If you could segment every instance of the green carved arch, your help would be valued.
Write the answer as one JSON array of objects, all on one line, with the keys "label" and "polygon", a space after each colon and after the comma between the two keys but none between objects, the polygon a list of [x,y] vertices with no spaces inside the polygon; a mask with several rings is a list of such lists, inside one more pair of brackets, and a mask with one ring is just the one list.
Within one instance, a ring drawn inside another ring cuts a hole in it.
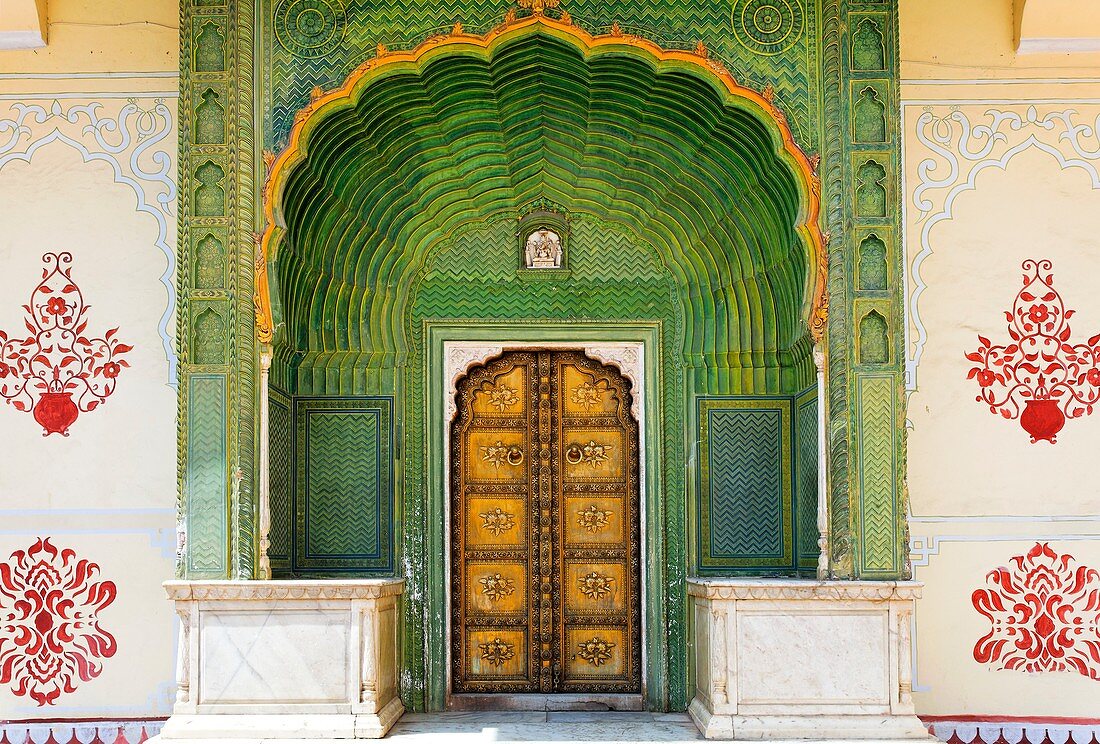
[{"label": "green carved arch", "polygon": [[582,32],[549,18],[536,18],[488,38],[470,37],[386,64],[368,65],[354,73],[341,97],[316,104],[292,134],[291,155],[278,164],[268,195],[273,226],[266,244],[274,289],[273,319],[281,346],[301,353],[355,355],[359,366],[388,367],[408,352],[404,321],[415,276],[442,241],[469,224],[517,214],[529,205],[550,200],[569,213],[583,213],[626,226],[657,251],[679,289],[685,323],[683,350],[688,367],[769,370],[771,375],[745,375],[747,389],[729,392],[774,392],[806,383],[808,350],[807,331],[820,290],[818,279],[823,265],[814,180],[803,157],[762,97],[737,93],[703,62],[681,52],[663,59],[651,46],[606,38],[597,45]]}]

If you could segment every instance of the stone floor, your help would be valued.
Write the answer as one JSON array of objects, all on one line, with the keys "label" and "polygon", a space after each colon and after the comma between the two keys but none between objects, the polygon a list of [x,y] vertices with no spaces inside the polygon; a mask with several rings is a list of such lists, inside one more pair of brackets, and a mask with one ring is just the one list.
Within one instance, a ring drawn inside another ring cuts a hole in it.
[{"label": "stone floor", "polygon": [[664,714],[637,712],[456,712],[425,714],[404,714],[383,742],[503,742],[522,742],[526,744],[536,742],[581,744],[587,742],[626,744],[637,742],[688,742],[703,741],[703,737],[685,713]]}]

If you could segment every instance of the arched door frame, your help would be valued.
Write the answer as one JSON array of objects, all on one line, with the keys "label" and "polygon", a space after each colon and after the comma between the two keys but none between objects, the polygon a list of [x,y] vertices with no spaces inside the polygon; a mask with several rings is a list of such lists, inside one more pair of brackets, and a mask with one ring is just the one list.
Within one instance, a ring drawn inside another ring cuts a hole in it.
[{"label": "arched door frame", "polygon": [[662,710],[667,698],[666,635],[663,628],[667,610],[666,588],[660,580],[665,551],[661,513],[660,434],[660,379],[660,324],[651,322],[621,323],[593,323],[442,321],[428,323],[425,378],[429,387],[425,410],[428,438],[425,455],[434,472],[426,484],[428,522],[427,546],[428,554],[442,553],[442,574],[428,577],[432,593],[427,599],[426,661],[427,695],[437,709],[448,705],[451,697],[450,554],[450,427],[455,413],[454,396],[457,380],[475,365],[511,349],[580,349],[592,358],[615,367],[632,383],[632,412],[639,424],[639,503],[641,548],[642,702],[647,709]]}]

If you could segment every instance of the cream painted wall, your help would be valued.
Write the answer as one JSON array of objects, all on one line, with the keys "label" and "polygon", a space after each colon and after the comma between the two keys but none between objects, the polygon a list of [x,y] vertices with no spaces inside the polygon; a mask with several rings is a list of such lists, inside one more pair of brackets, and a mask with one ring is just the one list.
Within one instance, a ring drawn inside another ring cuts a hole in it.
[{"label": "cream painted wall", "polygon": [[[910,481],[914,572],[929,585],[916,615],[916,701],[924,715],[1099,717],[1100,683],[1073,672],[1026,673],[996,670],[973,659],[974,644],[986,629],[971,594],[987,585],[985,574],[1042,541],[1084,565],[1100,568],[1100,497],[1088,467],[1100,442],[1100,414],[1068,423],[1057,445],[1030,444],[1016,423],[1003,421],[975,402],[964,355],[980,334],[1003,339],[1003,315],[1018,287],[1022,257],[1054,259],[1056,285],[1078,314],[1072,323],[1079,334],[1100,332],[1100,297],[1091,289],[1100,252],[1096,245],[1100,199],[1095,176],[1100,144],[1092,132],[1065,139],[1066,126],[1095,125],[1100,112],[1100,54],[1016,55],[1011,0],[901,0],[906,203],[905,232],[910,298],[926,283],[910,312]],[[174,179],[178,8],[165,0],[50,0],[48,48],[0,55],[0,328],[20,327],[20,306],[35,284],[41,252],[61,248],[74,252],[74,276],[88,295],[92,330],[114,327],[134,348],[115,394],[101,409],[79,417],[69,438],[45,437],[30,417],[0,405],[0,440],[7,444],[0,472],[0,561],[44,535],[101,565],[103,577],[116,582],[119,597],[101,616],[120,644],[101,676],[43,709],[0,688],[0,718],[164,716],[170,709],[172,620],[158,584],[171,574],[174,550],[175,432],[171,363],[159,327],[171,296],[163,281],[175,235],[174,194],[161,169]],[[962,145],[962,126],[991,124],[990,110],[1005,112],[994,149],[985,154],[980,140]],[[120,121],[133,138],[122,147],[118,132],[84,132],[91,119]],[[131,161],[140,144],[138,126],[168,127],[164,138]],[[1100,6],[1082,4],[1081,12],[1100,15]],[[1068,124],[1050,116],[1072,111]],[[162,151],[168,165],[151,159]]]},{"label": "cream painted wall", "polygon": [[[900,0],[902,79],[965,79],[1096,77],[1100,53],[1049,53],[1020,55],[1016,53],[1017,29],[1014,14],[1014,0]],[[1075,16],[1070,27],[1082,35],[1100,28],[1100,4],[1086,0],[1068,0],[1076,7]],[[1038,28],[1049,29],[1041,14],[1037,14],[1034,21]],[[1060,12],[1060,6],[1050,12]]]},{"label": "cream painted wall", "polygon": [[80,414],[67,436],[45,435],[32,416],[0,403],[0,563],[42,538],[100,566],[97,581],[113,581],[118,597],[99,613],[100,625],[117,639],[117,651],[102,661],[102,673],[44,706],[11,691],[26,674],[0,687],[0,720],[157,718],[169,715],[174,697],[175,619],[160,584],[174,575],[176,494],[175,351],[174,346],[178,29],[178,3],[160,0],[50,0],[48,47],[31,51],[0,51],[0,329],[25,336],[23,307],[41,277],[43,253],[65,251],[73,254],[72,276],[89,306],[87,332],[96,336],[118,326],[118,337],[134,349],[125,355],[131,366],[121,370],[114,394],[94,411]]},{"label": "cream painted wall", "polygon": [[179,3],[162,0],[49,0],[47,11],[48,46],[41,49],[0,52],[0,75],[21,74],[37,76],[47,74],[149,72],[166,71],[175,74],[178,70],[178,39]]},{"label": "cream painted wall", "polygon": [[[1090,470],[1100,443],[1100,413],[1067,422],[1056,443],[1032,443],[1017,421],[1007,421],[976,400],[978,385],[966,375],[973,365],[963,355],[978,348],[979,333],[996,344],[1009,342],[1005,317],[1022,285],[1021,261],[1030,258],[1053,260],[1054,285],[1075,315],[1070,321],[1076,343],[1100,332],[1100,295],[1095,290],[1100,261],[1100,141],[1095,130],[1100,116],[1100,56],[1093,53],[1016,55],[1012,0],[901,0],[901,32],[907,318],[910,525],[914,576],[927,584],[915,618],[915,698],[920,715],[1002,722],[1016,717],[1047,722],[1063,730],[1071,723],[1100,727],[1100,681],[1074,671],[1004,670],[1003,659],[986,662],[975,657],[976,646],[992,625],[975,607],[975,592],[996,587],[987,576],[998,567],[1014,568],[1036,544],[1045,544],[1070,566],[1100,569],[1100,488]],[[1078,29],[1090,29],[1100,17],[1100,5],[1077,2]],[[1063,603],[1082,611],[1087,603],[1064,586]],[[1072,657],[1089,633],[1070,633]]]}]

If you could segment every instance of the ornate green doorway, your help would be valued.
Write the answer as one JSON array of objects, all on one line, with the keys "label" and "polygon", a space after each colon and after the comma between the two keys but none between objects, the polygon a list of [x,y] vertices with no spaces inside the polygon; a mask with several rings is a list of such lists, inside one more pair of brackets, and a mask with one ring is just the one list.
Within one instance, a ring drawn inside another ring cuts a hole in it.
[{"label": "ornate green doorway", "polygon": [[[503,326],[506,339],[525,326],[562,329],[587,321],[613,341],[613,328],[642,323],[655,331],[653,391],[665,440],[647,458],[657,482],[651,550],[661,559],[650,574],[663,588],[645,608],[651,642],[646,689],[649,707],[665,708],[686,694],[684,576],[707,564],[790,575],[816,569],[816,491],[800,493],[793,477],[794,419],[778,414],[766,424],[784,432],[756,466],[776,475],[759,517],[745,489],[711,506],[703,523],[685,463],[695,446],[695,404],[705,396],[740,410],[748,398],[791,402],[815,383],[810,325],[820,321],[823,259],[812,170],[771,103],[689,52],[665,52],[638,37],[592,36],[566,21],[534,16],[509,22],[484,38],[457,32],[391,59],[367,62],[339,90],[316,99],[291,134],[291,145],[276,162],[268,189],[269,229],[263,243],[270,268],[274,354],[270,383],[302,431],[301,412],[327,399],[393,400],[396,447],[394,552],[412,589],[406,596],[405,654],[409,673],[425,680],[408,691],[413,706],[421,688],[428,707],[441,707],[446,693],[445,596],[432,576],[444,577],[440,491],[426,446],[432,421],[425,403],[431,328],[458,321],[467,328]],[[286,500],[296,526],[288,561],[273,563],[277,575],[310,575],[299,545],[330,556],[331,573],[368,571],[349,536],[317,529],[328,512],[368,509],[383,520],[378,504],[322,503],[363,489],[350,483],[334,488],[312,484],[307,471]],[[537,269],[524,258],[528,236],[553,226],[562,255]],[[709,538],[710,523],[724,519],[760,521],[757,533],[720,546]],[[300,444],[299,457],[355,441],[350,430]],[[758,425],[750,410],[736,425],[750,438]],[[812,533],[810,548],[797,543]]]},{"label": "ornate green doorway", "polygon": [[[629,339],[645,343],[651,429],[661,436],[647,451],[647,574],[656,594],[646,599],[646,695],[649,708],[683,708],[687,699],[685,575],[792,575],[813,571],[816,442],[813,343],[822,339],[826,264],[818,211],[823,185],[829,195],[834,246],[854,223],[884,234],[896,196],[888,183],[894,150],[889,126],[842,131],[852,75],[890,100],[892,4],[843,10],[837,2],[790,3],[779,42],[761,37],[724,3],[625,5],[578,2],[575,8],[514,8],[498,28],[496,10],[473,2],[462,11],[481,24],[464,30],[438,2],[382,23],[361,3],[325,0],[325,38],[343,37],[362,63],[341,88],[323,92],[348,71],[346,49],[312,47],[292,32],[293,2],[207,4],[184,2],[183,108],[192,88],[210,102],[193,111],[203,146],[183,146],[182,250],[194,269],[184,278],[181,408],[181,506],[189,535],[180,564],[186,577],[267,576],[266,553],[275,576],[404,576],[402,697],[411,709],[441,709],[446,700],[444,496],[437,447],[447,408],[437,379],[448,339],[596,342]],[[897,353],[882,361],[850,359],[846,345],[868,311],[891,320],[898,271],[881,295],[852,297],[847,252],[840,250],[828,266],[838,322],[829,341],[829,454],[833,479],[831,565],[840,575],[895,577],[902,573],[896,429]],[[563,237],[560,260],[527,267],[523,238],[540,220]],[[700,38],[652,44],[640,28],[668,9]],[[196,241],[226,246],[222,283],[211,289],[194,278],[214,275],[185,247]],[[220,319],[222,352],[199,360],[189,356],[198,317]],[[251,211],[262,146],[270,148],[262,224]],[[253,82],[270,103],[261,141],[252,141]],[[795,146],[792,125],[803,143],[822,142],[826,183],[816,179],[817,162]],[[756,91],[735,82],[729,70],[752,58]],[[267,385],[257,383],[253,330],[262,357],[273,356]],[[841,29],[858,21],[862,36],[851,52]],[[229,428],[222,451],[207,445],[218,428]],[[258,262],[252,254],[252,229],[263,231]],[[258,312],[255,327],[248,315],[254,279]],[[253,17],[263,19],[256,56]],[[768,483],[753,499],[747,481]]]}]

